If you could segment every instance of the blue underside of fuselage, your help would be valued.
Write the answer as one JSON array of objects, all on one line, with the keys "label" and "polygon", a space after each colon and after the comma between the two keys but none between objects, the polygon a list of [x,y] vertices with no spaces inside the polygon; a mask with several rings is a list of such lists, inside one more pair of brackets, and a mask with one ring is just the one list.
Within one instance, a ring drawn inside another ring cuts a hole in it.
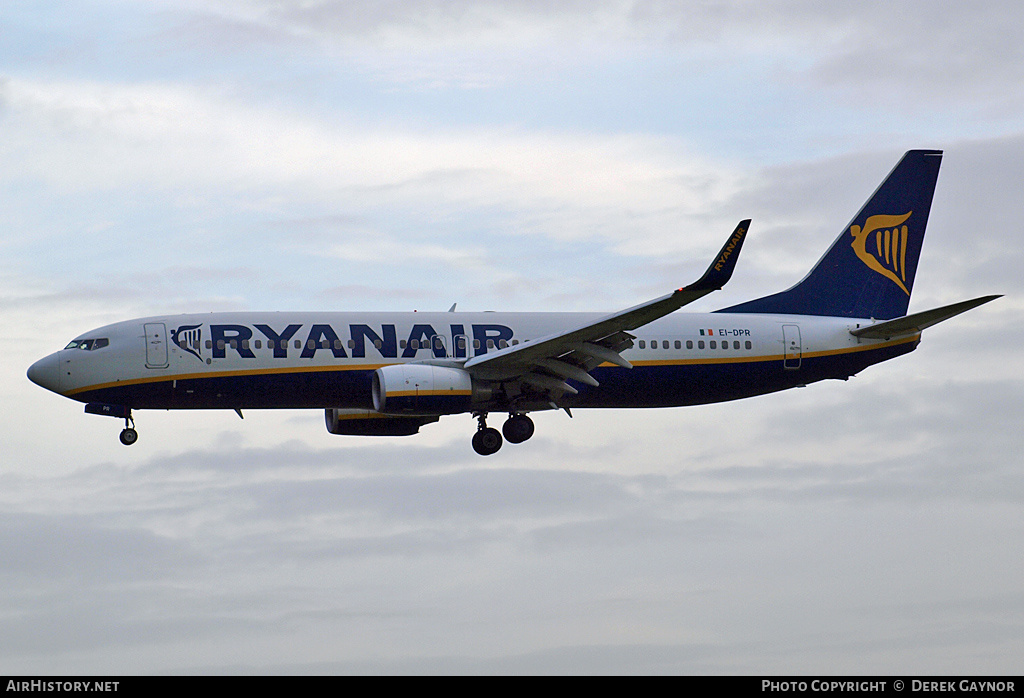
[{"label": "blue underside of fuselage", "polygon": [[[596,388],[569,381],[580,393],[559,398],[559,406],[579,408],[622,408],[683,406],[725,401],[774,392],[829,378],[845,379],[868,366],[913,351],[919,342],[913,341],[869,350],[803,357],[798,369],[785,369],[782,359],[720,362],[693,362],[638,364],[631,370],[617,367],[600,367],[590,372],[601,384]],[[281,372],[267,374],[247,373],[142,382],[83,391],[72,396],[77,400],[122,405],[135,409],[285,409],[320,408],[373,409],[371,394],[371,370],[340,370]]]}]

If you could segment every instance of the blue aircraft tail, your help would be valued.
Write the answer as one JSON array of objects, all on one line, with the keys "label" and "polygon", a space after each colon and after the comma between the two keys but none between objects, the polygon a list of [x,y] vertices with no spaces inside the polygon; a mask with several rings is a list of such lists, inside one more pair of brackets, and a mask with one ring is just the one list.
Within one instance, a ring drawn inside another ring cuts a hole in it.
[{"label": "blue aircraft tail", "polygon": [[887,319],[904,316],[907,311],[943,151],[931,150],[908,151],[807,276],[796,285],[785,291],[723,309],[717,312],[791,314]]}]

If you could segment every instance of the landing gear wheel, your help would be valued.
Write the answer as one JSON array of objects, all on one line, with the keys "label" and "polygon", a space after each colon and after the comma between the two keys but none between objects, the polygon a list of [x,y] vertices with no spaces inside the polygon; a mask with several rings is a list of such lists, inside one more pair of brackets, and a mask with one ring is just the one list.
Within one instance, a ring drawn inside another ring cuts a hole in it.
[{"label": "landing gear wheel", "polygon": [[502,432],[506,440],[510,443],[516,444],[521,443],[531,438],[534,433],[535,427],[533,422],[526,414],[513,414],[503,425]]},{"label": "landing gear wheel", "polygon": [[125,427],[120,434],[120,440],[123,445],[130,446],[137,442],[138,438],[138,433],[134,427],[134,420],[133,420],[130,407],[125,414]]},{"label": "landing gear wheel", "polygon": [[478,430],[472,439],[472,444],[474,449],[478,454],[483,456],[492,455],[500,449],[502,444],[502,437],[498,430],[489,427]]}]

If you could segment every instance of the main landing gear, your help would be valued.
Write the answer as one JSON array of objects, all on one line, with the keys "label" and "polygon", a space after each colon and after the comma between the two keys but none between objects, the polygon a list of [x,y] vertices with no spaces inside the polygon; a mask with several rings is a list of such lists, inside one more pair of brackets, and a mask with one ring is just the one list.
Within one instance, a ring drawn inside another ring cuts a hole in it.
[{"label": "main landing gear", "polygon": [[503,425],[502,432],[506,440],[510,443],[516,444],[521,443],[529,439],[534,433],[535,427],[533,421],[525,414],[512,414]]},{"label": "main landing gear", "polygon": [[509,443],[517,444],[525,441],[533,435],[535,429],[533,421],[526,414],[512,413],[503,425],[501,433],[493,427],[488,427],[486,423],[487,413],[480,412],[474,415],[478,420],[478,429],[472,440],[473,449],[480,455],[491,455],[499,450],[502,445],[502,434]]}]

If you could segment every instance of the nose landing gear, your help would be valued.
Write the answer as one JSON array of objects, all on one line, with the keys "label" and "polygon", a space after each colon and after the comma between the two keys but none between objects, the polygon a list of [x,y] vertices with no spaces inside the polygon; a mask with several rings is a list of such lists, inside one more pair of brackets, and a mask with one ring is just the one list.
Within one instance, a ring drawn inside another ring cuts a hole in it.
[{"label": "nose landing gear", "polygon": [[132,445],[138,441],[138,433],[134,427],[134,421],[132,417],[132,411],[129,406],[103,403],[89,403],[85,405],[85,413],[118,418],[123,418],[125,421],[125,427],[120,434],[120,440],[123,445],[128,446]]},{"label": "nose landing gear", "polygon": [[120,434],[119,438],[121,443],[126,446],[130,446],[137,442],[138,438],[138,433],[134,426],[134,421],[129,410],[125,418],[125,427]]}]

